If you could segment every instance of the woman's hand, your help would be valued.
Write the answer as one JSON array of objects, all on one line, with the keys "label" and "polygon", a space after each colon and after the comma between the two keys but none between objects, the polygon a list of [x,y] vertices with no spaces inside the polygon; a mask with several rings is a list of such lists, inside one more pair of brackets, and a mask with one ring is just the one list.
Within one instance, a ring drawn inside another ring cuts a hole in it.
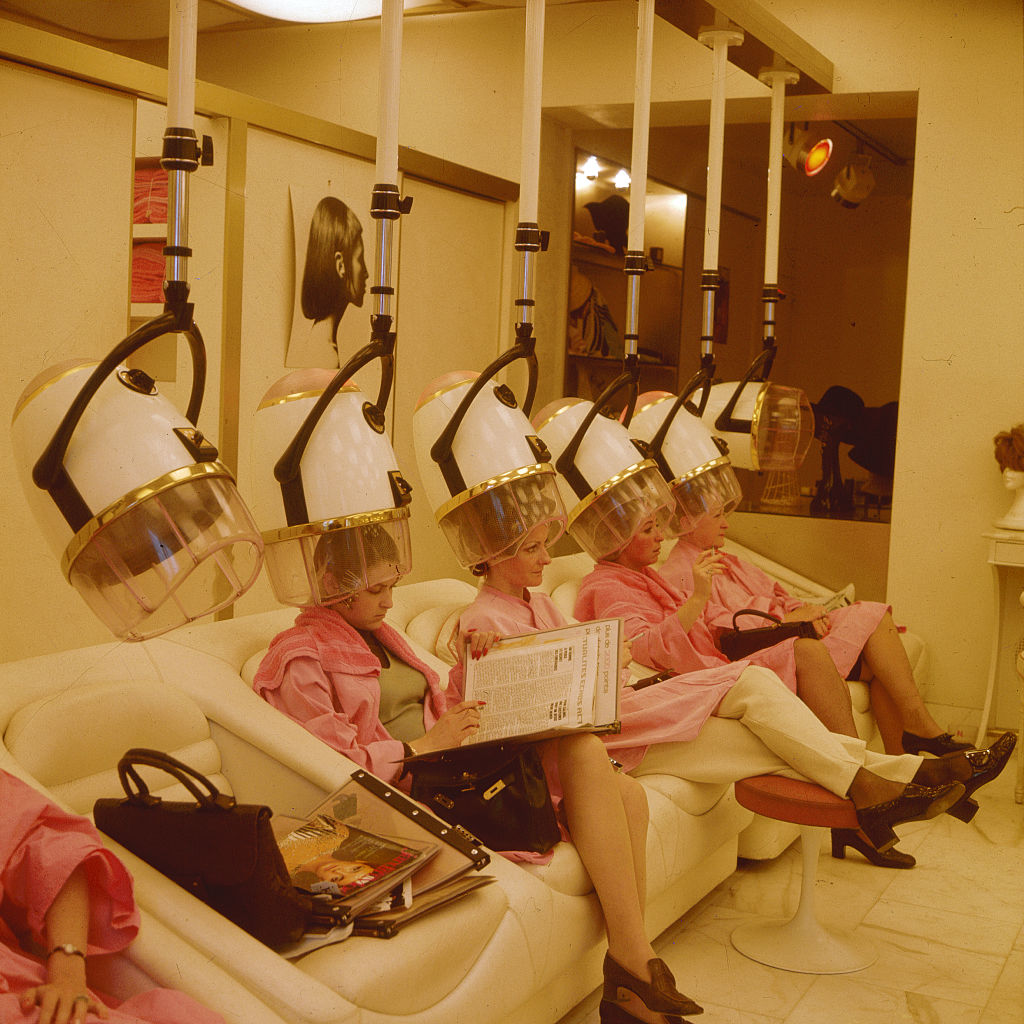
[{"label": "woman's hand", "polygon": [[724,570],[724,555],[714,548],[710,548],[701,552],[694,564],[692,572],[693,578],[693,597],[697,598],[703,606],[711,596],[713,578]]},{"label": "woman's hand", "polygon": [[684,630],[688,633],[704,611],[711,594],[713,578],[724,570],[724,556],[712,547],[701,552],[693,566],[693,593],[675,612]]},{"label": "woman's hand", "polygon": [[94,998],[86,991],[84,982],[64,980],[51,982],[28,989],[20,996],[22,1013],[29,1013],[33,1006],[39,1006],[38,1024],[78,1024],[85,1021],[87,1013],[94,1014],[97,1018],[105,1020],[110,1016],[107,1007]]},{"label": "woman's hand", "polygon": [[486,703],[474,700],[462,702],[445,712],[424,736],[409,744],[415,755],[459,746],[479,730],[480,710]]},{"label": "woman's hand", "polygon": [[782,619],[787,622],[804,621],[811,622],[819,639],[827,635],[830,630],[829,612],[822,606],[805,604],[785,614]]},{"label": "woman's hand", "polygon": [[81,1024],[89,1013],[100,1019],[108,1019],[108,1009],[88,993],[86,985],[86,968],[84,950],[87,945],[90,911],[89,885],[84,865],[79,864],[68,877],[48,908],[44,916],[46,945],[51,951],[45,960],[47,982],[28,989],[21,996],[22,1012],[29,1012],[34,1005],[39,1007],[38,1024]]},{"label": "woman's hand", "polygon": [[475,629],[469,629],[461,638],[460,649],[465,649],[468,643],[468,654],[471,659],[476,660],[485,655],[500,638],[499,634],[494,631],[479,631]]}]

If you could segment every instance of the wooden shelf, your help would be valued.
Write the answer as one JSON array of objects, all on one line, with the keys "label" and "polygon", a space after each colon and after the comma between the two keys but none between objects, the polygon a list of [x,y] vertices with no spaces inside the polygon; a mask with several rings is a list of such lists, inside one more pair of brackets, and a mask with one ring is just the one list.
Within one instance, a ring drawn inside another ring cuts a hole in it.
[{"label": "wooden shelf", "polygon": [[572,246],[571,256],[573,260],[624,272],[624,256],[617,255],[597,248],[574,242]]}]

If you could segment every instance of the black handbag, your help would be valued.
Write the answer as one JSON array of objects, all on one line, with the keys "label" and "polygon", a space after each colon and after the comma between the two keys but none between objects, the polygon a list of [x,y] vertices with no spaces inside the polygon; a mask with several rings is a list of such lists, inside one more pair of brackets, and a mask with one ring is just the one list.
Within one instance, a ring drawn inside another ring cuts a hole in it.
[{"label": "black handbag", "polygon": [[[222,794],[206,776],[166,753],[145,748],[130,748],[119,761],[118,770],[127,798],[102,798],[94,804],[94,820],[97,828],[270,947],[298,940],[310,927],[332,921],[328,910],[292,885],[270,823],[272,812],[268,806],[237,804],[232,796]],[[195,802],[173,802],[151,795],[135,766],[146,765],[165,770],[185,786],[195,798]]]},{"label": "black handbag", "polygon": [[[774,646],[792,637],[803,638],[816,638],[817,634],[813,624],[808,621],[784,622],[775,616],[757,609],[745,608],[733,614],[733,628],[722,633],[718,640],[719,649],[731,661],[741,660],[759,650]],[[754,615],[770,620],[773,624],[769,626],[746,629],[738,629],[737,618],[744,615]]]},{"label": "black handbag", "polygon": [[545,853],[561,840],[560,834],[539,753],[534,745],[499,742],[428,753],[407,760],[406,764],[412,775],[412,795],[445,821],[464,828],[493,850],[509,850]]}]

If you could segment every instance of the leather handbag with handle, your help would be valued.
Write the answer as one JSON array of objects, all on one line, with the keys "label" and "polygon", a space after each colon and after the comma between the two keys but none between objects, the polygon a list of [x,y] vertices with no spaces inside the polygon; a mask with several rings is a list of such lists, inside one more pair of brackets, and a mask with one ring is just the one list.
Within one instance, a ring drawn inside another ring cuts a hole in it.
[{"label": "leather handbag with handle", "polygon": [[[94,806],[94,823],[103,832],[270,947],[298,940],[310,927],[331,921],[328,911],[292,885],[270,824],[272,813],[269,806],[238,804],[231,795],[222,794],[205,775],[162,751],[132,747],[119,761],[118,772],[127,797],[99,799]],[[141,764],[166,771],[189,790],[195,801],[171,801],[152,795],[137,769]]]},{"label": "leather handbag with handle", "polygon": [[[733,628],[722,633],[718,640],[719,649],[731,661],[742,660],[758,650],[773,646],[792,637],[814,639],[817,635],[814,625],[809,621],[784,622],[772,614],[751,607],[735,612],[732,618]],[[771,621],[773,625],[744,629],[740,629],[736,620],[741,616],[758,616]]]},{"label": "leather handbag with handle", "polygon": [[412,774],[412,796],[449,823],[463,827],[491,849],[545,853],[558,843],[561,837],[539,754],[534,745],[500,742],[427,753],[405,761]]}]

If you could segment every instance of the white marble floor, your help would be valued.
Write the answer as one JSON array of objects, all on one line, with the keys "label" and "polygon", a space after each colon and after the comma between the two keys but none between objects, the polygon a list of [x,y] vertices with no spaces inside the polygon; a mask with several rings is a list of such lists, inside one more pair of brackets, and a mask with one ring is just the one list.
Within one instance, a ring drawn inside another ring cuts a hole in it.
[{"label": "white marble floor", "polygon": [[[899,826],[900,848],[915,855],[918,865],[910,870],[876,869],[851,850],[843,861],[833,859],[823,843],[816,893],[819,918],[830,927],[851,929],[871,939],[880,951],[877,963],[861,971],[846,975],[814,976],[771,969],[747,959],[732,947],[728,938],[736,924],[756,917],[789,917],[797,902],[801,870],[798,842],[773,862],[746,862],[654,944],[684,991],[704,1006],[704,1014],[691,1020],[705,1024],[1024,1024],[1024,806],[1013,803],[1015,765],[1012,760],[999,779],[976,793],[981,809],[969,826],[945,815],[931,821]],[[596,993],[560,1024],[598,1024]]]}]

